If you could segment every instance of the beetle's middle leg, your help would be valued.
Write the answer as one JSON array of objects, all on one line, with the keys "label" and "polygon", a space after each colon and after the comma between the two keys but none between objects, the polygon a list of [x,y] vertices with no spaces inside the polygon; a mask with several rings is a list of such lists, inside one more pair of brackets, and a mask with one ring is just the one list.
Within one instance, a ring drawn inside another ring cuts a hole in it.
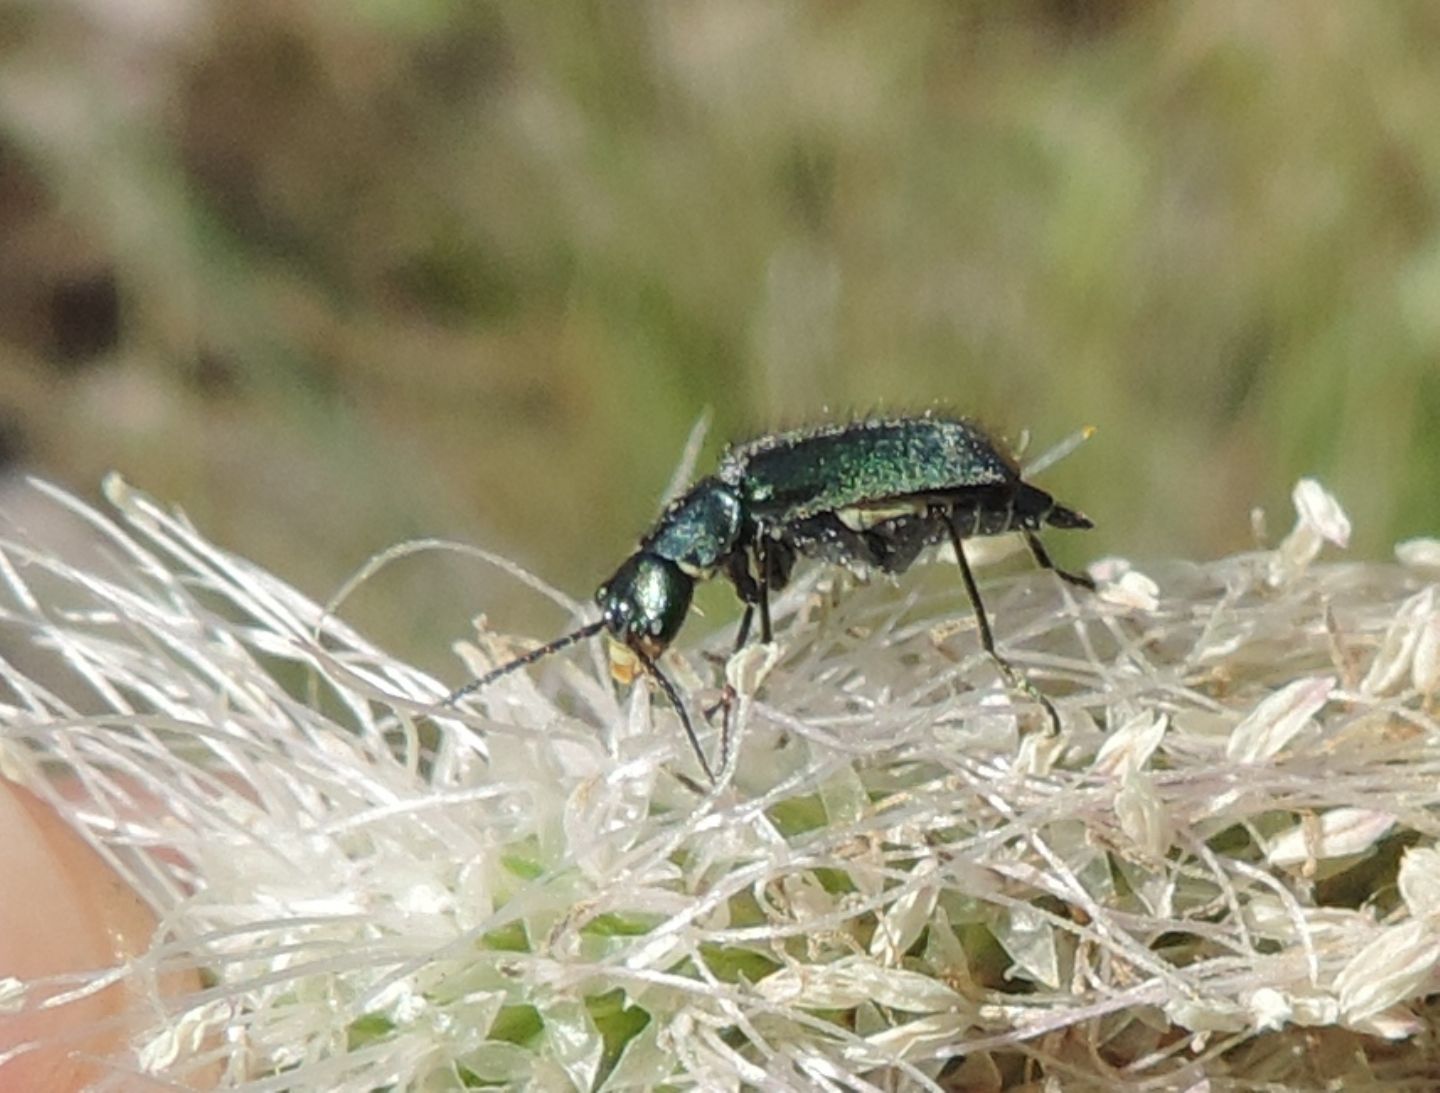
[{"label": "beetle's middle leg", "polygon": [[[1059,716],[1050,700],[1023,674],[998,653],[986,610],[983,605],[973,573],[963,548],[962,538],[950,513],[942,511],[936,514],[943,520],[956,555],[967,596],[975,613],[981,646],[992,659],[1010,685],[1024,692],[1039,703],[1047,712],[1054,733],[1059,733],[1061,726]],[[1045,568],[1056,568],[1052,565]]]},{"label": "beetle's middle leg", "polygon": [[983,605],[975,579],[962,545],[962,538],[949,514],[943,514],[943,519],[956,555],[966,593],[976,617],[980,642],[984,650],[1009,674],[1015,671],[999,654],[996,648],[987,613]]}]

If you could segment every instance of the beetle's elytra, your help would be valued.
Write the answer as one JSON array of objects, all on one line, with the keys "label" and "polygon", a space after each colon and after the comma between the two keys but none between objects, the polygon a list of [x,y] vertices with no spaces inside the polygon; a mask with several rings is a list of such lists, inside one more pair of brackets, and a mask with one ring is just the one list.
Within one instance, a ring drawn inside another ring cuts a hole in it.
[{"label": "beetle's elytra", "polygon": [[967,593],[975,610],[981,644],[1014,683],[1021,679],[997,653],[987,617],[961,543],[966,538],[1021,532],[1037,564],[1082,587],[1094,589],[1091,579],[1055,567],[1036,534],[1044,525],[1072,530],[1092,527],[1090,519],[1022,479],[1018,467],[980,427],[966,420],[927,416],[866,421],[770,435],[731,449],[714,475],[703,478],[670,504],[633,552],[596,591],[600,619],[492,670],[449,696],[449,704],[524,666],[604,630],[629,649],[675,707],[702,767],[713,781],[714,774],[678,692],[656,663],[678,632],[689,609],[695,582],[721,574],[731,582],[744,605],[735,648],[744,646],[758,611],[762,641],[773,640],[768,596],[786,585],[798,556],[894,574],[904,572],[927,546],[952,543]]}]

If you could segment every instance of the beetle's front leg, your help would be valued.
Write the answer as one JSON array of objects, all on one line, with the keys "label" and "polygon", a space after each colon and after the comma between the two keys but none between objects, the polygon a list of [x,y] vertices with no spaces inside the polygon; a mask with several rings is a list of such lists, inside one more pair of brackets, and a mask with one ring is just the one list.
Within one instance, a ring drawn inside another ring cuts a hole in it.
[{"label": "beetle's front leg", "polygon": [[755,543],[753,548],[757,578],[758,601],[761,624],[761,641],[766,644],[773,642],[773,633],[769,602],[770,571],[769,540],[763,528],[757,531]]},{"label": "beetle's front leg", "polygon": [[745,551],[737,550],[730,554],[725,560],[725,573],[745,607],[738,630],[732,656],[745,646],[753,620],[756,605],[759,601],[761,593],[760,588],[749,572],[748,558]]},{"label": "beetle's front leg", "polygon": [[[772,566],[783,562],[783,558],[768,559],[759,546],[761,539],[759,533],[749,549],[734,550],[724,561],[724,571],[745,606],[731,654],[732,658],[743,649],[748,639],[758,606],[761,620],[761,640],[768,643],[773,639],[768,600],[771,577],[778,576],[782,585],[788,574],[788,566],[781,572],[772,571]],[[723,711],[721,731],[722,755],[722,768],[728,759],[731,735],[731,716],[738,699],[736,690],[729,680],[727,672],[720,699],[705,711],[707,719],[712,719],[717,712]]]}]

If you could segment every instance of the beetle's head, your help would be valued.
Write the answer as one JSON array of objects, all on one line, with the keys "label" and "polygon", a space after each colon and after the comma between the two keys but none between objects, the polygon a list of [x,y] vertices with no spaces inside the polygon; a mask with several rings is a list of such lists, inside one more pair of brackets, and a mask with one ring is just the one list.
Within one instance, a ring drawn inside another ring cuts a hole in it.
[{"label": "beetle's head", "polygon": [[595,597],[606,627],[615,639],[653,659],[661,654],[673,640],[683,623],[691,602],[694,580],[672,561],[641,550],[628,558],[608,581],[600,586]]}]

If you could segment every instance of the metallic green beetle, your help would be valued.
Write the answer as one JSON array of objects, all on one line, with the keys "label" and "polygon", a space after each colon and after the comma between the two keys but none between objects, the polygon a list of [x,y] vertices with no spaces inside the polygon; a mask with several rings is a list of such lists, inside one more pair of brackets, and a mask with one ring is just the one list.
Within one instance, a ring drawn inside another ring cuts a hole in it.
[{"label": "metallic green beetle", "polygon": [[601,618],[500,666],[450,695],[447,705],[481,689],[498,678],[605,630],[631,653],[672,702],[705,774],[715,776],[677,690],[656,662],[677,635],[689,610],[695,582],[724,574],[745,606],[734,648],[744,646],[758,611],[762,641],[773,640],[768,596],[786,585],[797,556],[893,574],[904,572],[927,546],[952,543],[967,594],[975,610],[981,645],[1013,682],[1021,678],[997,653],[990,625],[961,542],[969,538],[1020,531],[1038,565],[1079,586],[1094,590],[1093,580],[1055,567],[1036,534],[1044,526],[1079,530],[1094,526],[1088,518],[1021,479],[1019,468],[979,426],[967,420],[927,416],[869,420],[768,436],[730,450],[716,474],[703,478],[670,504],[634,551],[595,593]]}]

